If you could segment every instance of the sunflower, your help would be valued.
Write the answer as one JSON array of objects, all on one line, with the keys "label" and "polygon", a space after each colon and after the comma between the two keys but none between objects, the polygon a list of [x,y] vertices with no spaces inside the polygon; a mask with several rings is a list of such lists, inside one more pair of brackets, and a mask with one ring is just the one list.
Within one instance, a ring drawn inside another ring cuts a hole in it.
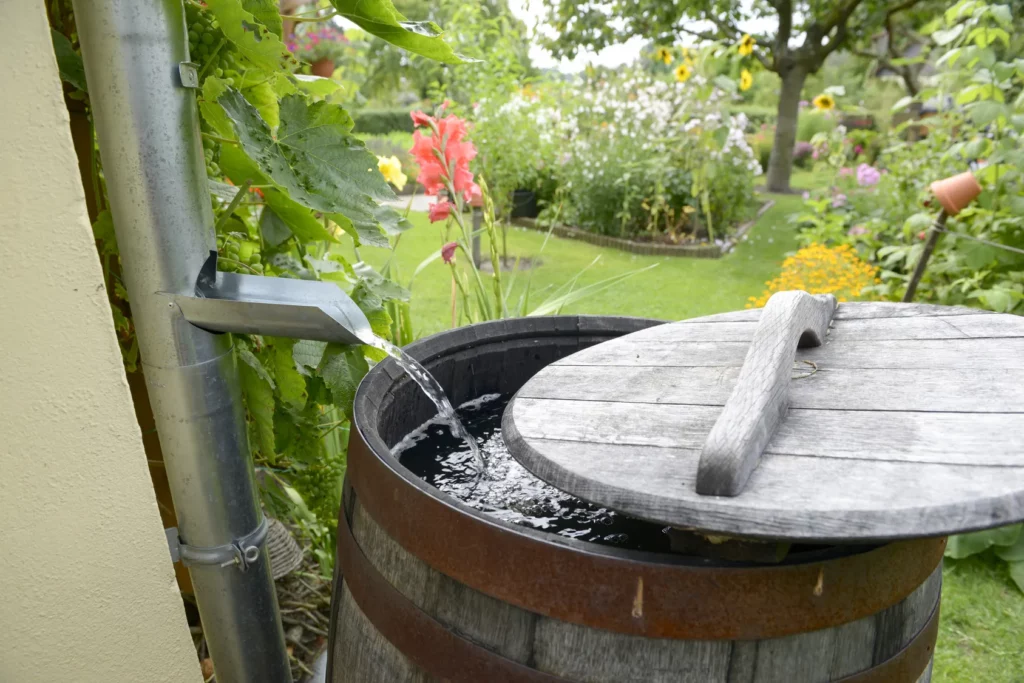
[{"label": "sunflower", "polygon": [[671,64],[673,60],[673,56],[671,50],[665,47],[658,47],[655,52],[655,59],[662,62],[666,65]]},{"label": "sunflower", "polygon": [[675,77],[678,82],[685,82],[692,76],[692,67],[688,64],[684,63],[677,66],[674,72]]},{"label": "sunflower", "polygon": [[746,91],[752,86],[753,82],[753,78],[751,73],[748,69],[743,69],[740,74],[739,85],[739,89],[742,91]]},{"label": "sunflower", "polygon": [[830,94],[823,93],[813,99],[813,104],[818,110],[829,111],[834,109],[836,105],[834,98]]},{"label": "sunflower", "polygon": [[737,47],[740,55],[745,57],[751,55],[756,44],[756,40],[749,34],[744,34],[741,39]]}]

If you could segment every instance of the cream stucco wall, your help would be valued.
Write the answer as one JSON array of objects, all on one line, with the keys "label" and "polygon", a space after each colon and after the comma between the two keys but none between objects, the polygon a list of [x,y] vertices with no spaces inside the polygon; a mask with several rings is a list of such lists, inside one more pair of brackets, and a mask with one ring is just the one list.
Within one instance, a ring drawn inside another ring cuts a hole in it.
[{"label": "cream stucco wall", "polygon": [[4,683],[49,683],[194,682],[202,680],[176,585],[107,304],[50,40],[43,0],[0,0],[0,385],[0,680]]}]

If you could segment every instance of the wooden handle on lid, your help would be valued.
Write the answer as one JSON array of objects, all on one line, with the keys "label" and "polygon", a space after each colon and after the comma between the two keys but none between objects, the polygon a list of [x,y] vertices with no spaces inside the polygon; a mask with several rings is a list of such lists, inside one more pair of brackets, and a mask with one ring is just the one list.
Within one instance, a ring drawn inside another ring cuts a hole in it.
[{"label": "wooden handle on lid", "polygon": [[701,453],[696,482],[697,493],[704,495],[735,496],[742,491],[788,407],[789,386],[797,348],[819,346],[823,343],[836,306],[836,298],[831,295],[811,295],[803,291],[787,291],[774,294],[765,306],[734,389],[709,434]]}]

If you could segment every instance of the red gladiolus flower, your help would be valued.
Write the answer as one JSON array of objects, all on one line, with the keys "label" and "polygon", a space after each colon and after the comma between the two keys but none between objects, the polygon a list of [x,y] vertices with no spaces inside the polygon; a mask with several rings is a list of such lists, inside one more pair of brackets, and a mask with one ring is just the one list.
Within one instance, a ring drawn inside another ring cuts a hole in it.
[{"label": "red gladiolus flower", "polygon": [[480,188],[473,181],[473,175],[469,168],[469,163],[476,155],[476,149],[473,144],[463,139],[466,134],[466,122],[453,115],[440,119],[434,119],[424,116],[430,129],[429,136],[418,130],[414,134],[414,142],[411,152],[420,168],[420,173],[416,180],[425,188],[426,194],[435,195],[448,184],[467,201],[480,194]]},{"label": "red gladiolus flower", "polygon": [[457,242],[451,242],[443,245],[441,252],[442,259],[447,265],[455,262],[455,254],[457,247]]},{"label": "red gladiolus flower", "polygon": [[433,119],[422,111],[418,110],[411,112],[410,116],[415,127],[430,127],[431,122]]},{"label": "red gladiolus flower", "polygon": [[428,213],[429,219],[432,223],[443,220],[448,218],[454,206],[451,202],[447,201],[442,202],[437,202],[430,205]]}]

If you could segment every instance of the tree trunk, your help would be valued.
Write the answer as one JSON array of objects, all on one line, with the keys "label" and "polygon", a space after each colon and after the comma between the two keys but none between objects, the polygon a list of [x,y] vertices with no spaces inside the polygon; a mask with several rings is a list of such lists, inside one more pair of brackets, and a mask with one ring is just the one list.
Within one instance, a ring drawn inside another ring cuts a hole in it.
[{"label": "tree trunk", "polygon": [[794,66],[780,74],[782,86],[778,107],[774,141],[767,174],[767,189],[772,192],[789,192],[794,145],[796,141],[797,123],[802,89],[808,73],[802,66]]}]

